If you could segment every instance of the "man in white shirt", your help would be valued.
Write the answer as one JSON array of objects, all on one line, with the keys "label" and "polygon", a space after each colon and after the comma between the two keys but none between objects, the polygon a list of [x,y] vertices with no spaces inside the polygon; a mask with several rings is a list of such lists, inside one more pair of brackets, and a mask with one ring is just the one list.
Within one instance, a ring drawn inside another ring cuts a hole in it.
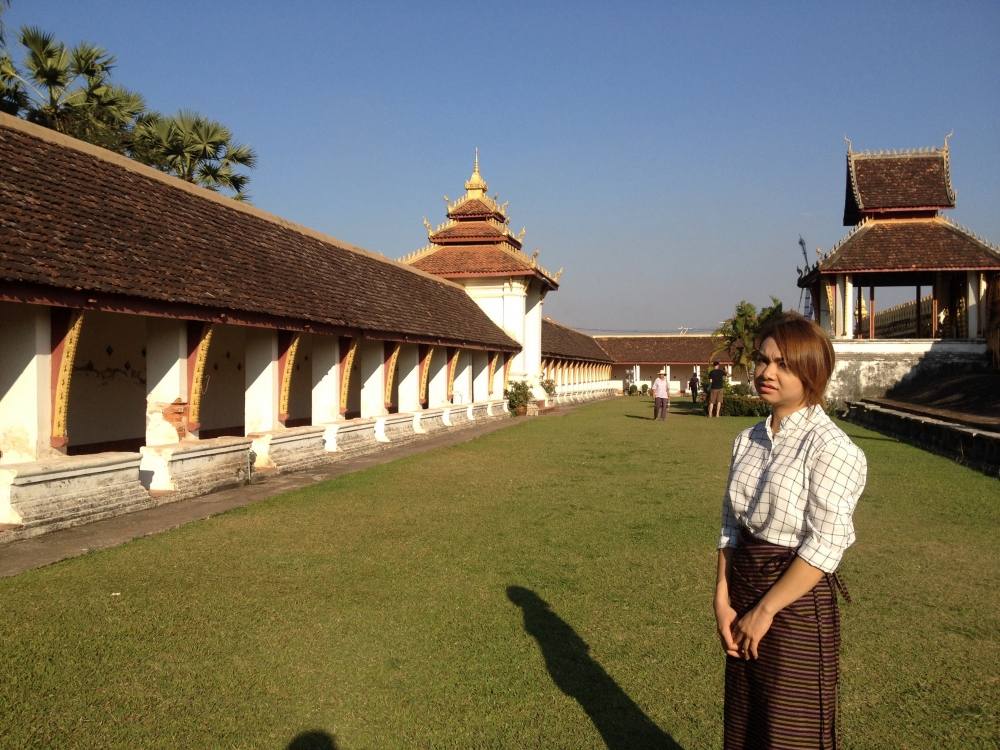
[{"label": "man in white shirt", "polygon": [[669,406],[669,392],[664,370],[660,370],[652,385],[652,394],[654,398],[654,420],[658,418],[665,421]]}]

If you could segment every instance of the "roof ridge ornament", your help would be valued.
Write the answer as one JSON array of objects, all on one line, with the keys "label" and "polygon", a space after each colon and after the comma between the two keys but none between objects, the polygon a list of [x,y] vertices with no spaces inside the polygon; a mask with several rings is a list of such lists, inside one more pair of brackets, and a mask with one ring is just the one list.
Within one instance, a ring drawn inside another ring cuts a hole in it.
[{"label": "roof ridge ornament", "polygon": [[944,142],[943,149],[946,153],[949,149],[949,140],[954,134],[954,129],[952,129],[944,136]]},{"label": "roof ridge ornament", "polygon": [[850,138],[845,134],[844,136],[844,140],[847,146],[848,155],[849,154],[851,154],[853,150],[852,142]]}]

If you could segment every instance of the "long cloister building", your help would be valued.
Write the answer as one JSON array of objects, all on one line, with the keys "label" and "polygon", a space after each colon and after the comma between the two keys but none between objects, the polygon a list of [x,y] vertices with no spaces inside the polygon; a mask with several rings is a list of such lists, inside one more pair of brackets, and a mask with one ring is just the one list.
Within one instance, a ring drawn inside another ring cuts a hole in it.
[{"label": "long cloister building", "polygon": [[[505,413],[504,388],[512,377],[529,381],[541,401],[592,398],[609,393],[603,359],[586,350],[553,352],[546,359],[574,362],[574,371],[552,398],[541,388],[543,351],[541,301],[559,282],[520,252],[518,240],[506,233],[505,212],[487,197],[476,168],[465,199],[450,209],[449,225],[431,236],[442,253],[400,263],[186,183],[118,155],[6,115],[0,115],[0,438],[0,542],[190,496],[245,480],[252,472],[294,469]],[[446,265],[447,252],[462,235],[512,261],[492,277],[480,264]]]}]

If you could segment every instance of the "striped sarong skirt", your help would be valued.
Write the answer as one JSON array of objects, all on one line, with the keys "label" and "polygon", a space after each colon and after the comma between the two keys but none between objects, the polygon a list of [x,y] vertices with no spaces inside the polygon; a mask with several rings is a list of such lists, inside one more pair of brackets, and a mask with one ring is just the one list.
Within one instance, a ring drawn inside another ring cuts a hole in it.
[{"label": "striped sarong skirt", "polygon": [[[827,575],[809,592],[778,613],[758,648],[759,658],[747,660],[731,657],[726,658],[724,750],[831,750],[839,747],[836,718],[840,638],[840,618],[833,575]],[[730,602],[740,617],[753,607],[785,571],[795,557],[795,550],[759,540],[744,531],[740,545],[733,551],[730,578]]]}]

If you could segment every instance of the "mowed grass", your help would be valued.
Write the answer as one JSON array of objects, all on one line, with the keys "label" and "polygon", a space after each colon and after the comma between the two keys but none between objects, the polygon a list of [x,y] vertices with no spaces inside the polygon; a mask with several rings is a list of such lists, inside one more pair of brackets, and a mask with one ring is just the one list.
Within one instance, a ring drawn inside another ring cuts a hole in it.
[{"label": "mowed grass", "polygon": [[[733,436],[753,420],[673,414],[666,424],[652,422],[649,399],[631,398],[583,406],[569,413],[535,419],[458,446],[396,461],[172,531],[0,581],[0,747],[284,748],[303,731],[322,731],[340,748],[715,748],[720,746],[723,666],[710,608],[719,510]],[[997,746],[998,644],[998,481],[866,430],[844,425],[870,459],[869,485],[855,517],[859,540],[840,569],[856,602],[844,607],[841,722],[846,748],[968,748]]]}]

